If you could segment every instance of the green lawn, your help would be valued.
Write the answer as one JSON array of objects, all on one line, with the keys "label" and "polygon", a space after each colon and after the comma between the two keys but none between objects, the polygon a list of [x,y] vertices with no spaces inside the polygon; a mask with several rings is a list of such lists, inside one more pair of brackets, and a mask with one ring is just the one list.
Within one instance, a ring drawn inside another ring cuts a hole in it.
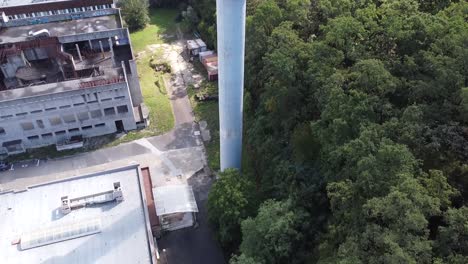
[{"label": "green lawn", "polygon": [[[145,137],[149,137],[159,135],[170,131],[174,126],[175,122],[170,100],[167,94],[164,78],[169,77],[154,71],[149,65],[149,61],[153,55],[155,57],[161,56],[161,52],[157,51],[151,54],[148,53],[138,58],[137,65],[140,81],[141,88],[145,104],[150,109],[150,126],[142,130],[129,132],[126,136],[110,143],[108,146],[111,146]],[[164,43],[166,40],[160,35],[164,34],[175,35],[175,20],[178,11],[174,9],[150,9],[150,24],[144,29],[130,34],[134,53],[144,51],[148,45]]]},{"label": "green lawn", "polygon": [[[207,154],[208,164],[210,168],[214,171],[219,171],[220,167],[220,148],[219,125],[219,113],[218,102],[214,101],[200,102],[195,100],[195,94],[201,90],[206,89],[202,83],[202,88],[195,90],[193,86],[188,86],[188,95],[190,99],[195,115],[196,121],[206,120],[208,124],[208,129],[210,130],[212,139],[209,143],[205,143]],[[213,83],[216,89],[217,89],[217,84]],[[208,89],[212,91],[212,88]]]},{"label": "green lawn", "polygon": [[175,20],[177,16],[178,12],[176,9],[150,9],[150,22],[145,29],[134,32],[131,33],[131,38],[133,50],[136,53],[145,50],[147,45],[164,43],[164,39],[160,36],[164,34],[175,35]]},{"label": "green lawn", "polygon": [[146,56],[137,62],[138,72],[139,70],[141,88],[145,103],[152,113],[150,117],[151,120],[149,128],[154,132],[160,134],[168,131],[172,129],[174,125],[174,116],[163,78],[166,77],[162,74],[154,71],[149,65],[150,56]]}]

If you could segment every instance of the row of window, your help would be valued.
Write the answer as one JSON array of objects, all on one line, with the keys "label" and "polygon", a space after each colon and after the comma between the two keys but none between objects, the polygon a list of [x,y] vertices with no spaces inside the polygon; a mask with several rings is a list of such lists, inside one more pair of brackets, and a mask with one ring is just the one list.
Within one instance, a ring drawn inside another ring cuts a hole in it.
[{"label": "row of window", "polygon": [[100,5],[84,7],[76,8],[70,8],[66,9],[49,11],[41,12],[37,12],[22,14],[12,15],[8,16],[10,20],[19,19],[29,18],[34,17],[40,17],[53,15],[64,14],[75,13],[89,11],[99,10],[112,8],[112,4],[108,4],[104,5]]},{"label": "row of window", "polygon": [[[71,114],[49,118],[49,122],[51,126],[56,126],[64,124],[62,123],[69,124],[75,123],[78,120],[82,122],[90,119],[91,118],[96,119],[102,117],[103,113],[100,108],[96,110],[94,110],[87,112],[81,112],[76,114]],[[116,106],[116,108],[110,107],[104,109],[104,116],[112,116],[116,115],[116,113],[120,114],[124,114],[130,112],[127,105]],[[24,122],[20,123],[20,125],[24,131],[29,131],[38,128],[42,129],[46,127],[45,126],[43,120],[36,120],[36,122]],[[0,127],[0,135],[4,135],[7,133],[3,127]],[[91,127],[87,128],[91,130]]]},{"label": "row of window", "polygon": [[[49,118],[49,122],[51,126],[56,126],[61,125],[64,123],[69,124],[74,123],[78,120],[82,122],[90,119],[91,118],[96,119],[103,116],[101,109],[96,109],[98,110],[93,110],[89,112],[82,112],[75,114],[64,115],[60,117],[55,117]],[[115,113],[124,114],[130,112],[127,105],[121,105],[116,107],[118,108],[110,107],[104,109],[104,116],[112,116],[117,114]],[[33,130],[35,127],[32,122],[25,122],[20,124],[25,131]],[[43,120],[37,120],[36,123],[38,128],[44,128]]]},{"label": "row of window", "polygon": [[[30,114],[34,114],[41,113],[44,111],[48,112],[49,111],[54,111],[58,109],[65,109],[70,108],[73,106],[81,106],[85,104],[86,103],[90,104],[97,103],[98,101],[97,97],[95,97],[91,100],[87,100],[85,99],[84,98],[84,102],[75,103],[72,105],[65,105],[58,107],[59,108],[55,107],[46,108],[43,110],[34,110],[29,112]],[[22,112],[14,115],[13,114],[0,116],[1,119],[7,119],[12,118],[15,116],[19,117],[23,116],[27,116],[28,112]],[[116,96],[118,97],[110,98],[105,98],[100,101],[102,102],[109,101],[113,99],[116,100],[120,100],[125,98],[125,96]],[[83,98],[87,96],[83,95],[82,94]],[[91,95],[94,96],[94,94]]]},{"label": "row of window", "polygon": [[[55,136],[61,136],[65,135],[67,131],[66,130],[62,130],[52,133],[46,133],[39,136],[40,135],[36,135],[27,137],[29,141],[39,140],[40,136],[43,139],[51,139],[55,133]],[[80,132],[80,128],[71,128],[73,129],[68,129],[68,132],[71,133],[75,133]],[[81,127],[81,130],[84,131],[89,130],[93,128],[93,126],[89,125],[91,126],[85,126]],[[94,125],[94,128],[100,128],[105,127],[105,123],[102,123]]]}]

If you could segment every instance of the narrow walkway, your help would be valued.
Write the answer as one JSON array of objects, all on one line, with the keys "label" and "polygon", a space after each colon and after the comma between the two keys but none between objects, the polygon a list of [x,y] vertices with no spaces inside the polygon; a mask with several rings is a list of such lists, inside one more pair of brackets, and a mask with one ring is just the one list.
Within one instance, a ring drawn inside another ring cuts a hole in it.
[{"label": "narrow walkway", "polygon": [[193,122],[194,118],[190,101],[187,95],[187,87],[192,81],[192,74],[189,63],[186,62],[182,55],[184,51],[184,40],[178,33],[178,41],[170,45],[166,55],[166,58],[170,64],[174,75],[170,82],[166,82],[166,86],[171,96],[170,98],[174,113],[176,126],[178,124]]}]

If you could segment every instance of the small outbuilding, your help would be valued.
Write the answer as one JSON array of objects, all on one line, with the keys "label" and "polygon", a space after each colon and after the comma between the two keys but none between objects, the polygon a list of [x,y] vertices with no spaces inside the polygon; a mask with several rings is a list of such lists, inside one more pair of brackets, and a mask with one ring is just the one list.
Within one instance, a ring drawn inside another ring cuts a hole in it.
[{"label": "small outbuilding", "polygon": [[199,55],[199,61],[202,62],[205,57],[206,59],[206,56],[214,55],[216,54],[215,51],[209,50],[205,50],[207,51],[200,52]]},{"label": "small outbuilding", "polygon": [[153,188],[153,194],[155,201],[156,213],[159,218],[162,230],[170,231],[193,226],[196,221],[196,217],[195,213],[197,213],[198,209],[192,187],[185,184],[178,185],[170,185]]},{"label": "small outbuilding", "polygon": [[188,54],[191,56],[198,56],[200,52],[203,52],[207,50],[207,47],[204,41],[200,39],[196,39],[194,40],[187,40],[187,44],[186,45]]}]

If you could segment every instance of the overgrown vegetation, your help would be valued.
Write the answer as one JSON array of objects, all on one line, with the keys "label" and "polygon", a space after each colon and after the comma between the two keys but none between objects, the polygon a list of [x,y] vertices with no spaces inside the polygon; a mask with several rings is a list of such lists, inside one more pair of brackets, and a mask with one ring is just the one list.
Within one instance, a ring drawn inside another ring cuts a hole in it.
[{"label": "overgrown vegetation", "polygon": [[[228,254],[234,253],[231,263],[468,263],[468,120],[467,116],[468,56],[466,44],[468,40],[467,1],[377,0],[361,1],[339,0],[248,0],[246,53],[245,140],[247,160],[242,178],[256,186],[254,206],[245,212],[238,208],[249,208],[247,195],[238,184],[228,180],[219,181],[210,195],[210,217]],[[208,42],[214,43],[215,35],[208,29],[215,29],[215,0],[189,1],[197,13],[199,21],[196,26]],[[229,230],[242,230],[242,237],[233,232],[231,237],[220,224],[225,222],[226,213],[216,209],[224,198],[234,206],[227,211],[233,214],[233,221],[226,224]]]},{"label": "overgrown vegetation", "polygon": [[126,24],[130,31],[134,31],[142,29],[149,23],[150,19],[148,13],[148,9],[149,5],[148,0],[122,0],[117,3],[121,9],[122,15],[126,23]]},{"label": "overgrown vegetation", "polygon": [[150,114],[150,125],[143,130],[131,131],[123,137],[108,144],[107,146],[113,146],[145,137],[149,137],[159,135],[170,131],[174,126],[175,122],[169,97],[166,90],[165,79],[169,77],[168,75],[171,70],[168,62],[161,59],[163,50],[157,49],[147,49],[147,46],[154,44],[162,44],[165,40],[161,34],[173,34],[175,29],[174,23],[177,12],[171,9],[149,9],[150,19],[150,23],[142,30],[130,33],[134,53],[142,52],[137,62],[137,66],[140,79],[140,84],[145,105],[149,108]]},{"label": "overgrown vegetation", "polygon": [[[157,71],[152,66],[151,60],[154,61],[154,57],[159,57],[162,55],[156,53],[151,56],[145,56],[137,62],[138,71],[140,76],[140,83],[145,105],[149,108],[150,114],[150,125],[142,130],[130,131],[123,137],[110,143],[106,146],[113,146],[145,137],[160,135],[169,131],[174,127],[175,120],[169,98],[167,92],[164,78],[168,78],[168,74],[163,71]],[[161,64],[166,65],[168,63],[161,62]]]},{"label": "overgrown vegetation", "polygon": [[196,121],[198,122],[202,120],[207,121],[208,125],[208,129],[210,129],[211,137],[211,141],[205,143],[205,147],[207,152],[208,165],[212,170],[217,171],[220,169],[220,160],[219,125],[219,113],[218,102],[213,100],[205,101],[200,101],[196,99],[197,95],[201,94],[210,96],[217,95],[218,86],[214,83],[207,82],[203,82],[200,88],[197,89],[192,86],[189,86],[187,92],[192,106]]},{"label": "overgrown vegetation", "polygon": [[156,44],[161,44],[167,41],[168,37],[167,35],[175,35],[175,22],[177,15],[177,9],[169,9],[159,8],[157,9],[149,9],[149,15],[150,19],[149,22],[144,29],[137,31],[131,32],[132,48],[135,54],[144,51],[149,45]]}]

